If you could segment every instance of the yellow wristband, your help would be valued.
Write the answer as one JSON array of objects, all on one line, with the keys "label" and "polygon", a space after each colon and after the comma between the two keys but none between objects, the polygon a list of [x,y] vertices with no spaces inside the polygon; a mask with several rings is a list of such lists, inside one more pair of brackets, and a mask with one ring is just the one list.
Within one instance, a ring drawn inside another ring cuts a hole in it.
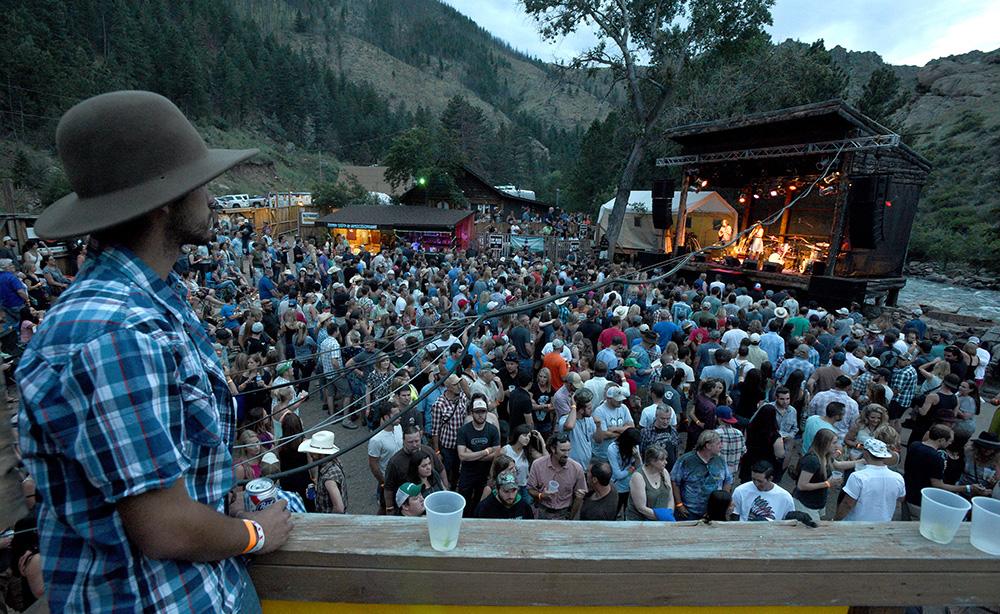
[{"label": "yellow wristband", "polygon": [[249,535],[249,543],[241,554],[246,554],[252,551],[257,544],[257,532],[253,522],[248,519],[244,519],[243,521]]}]

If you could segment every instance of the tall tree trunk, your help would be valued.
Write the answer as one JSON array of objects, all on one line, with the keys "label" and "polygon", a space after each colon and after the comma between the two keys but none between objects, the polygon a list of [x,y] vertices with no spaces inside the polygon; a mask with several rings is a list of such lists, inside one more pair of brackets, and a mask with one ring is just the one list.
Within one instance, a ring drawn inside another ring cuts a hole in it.
[{"label": "tall tree trunk", "polygon": [[619,178],[614,206],[608,221],[608,229],[606,235],[608,242],[608,255],[609,261],[613,261],[619,236],[621,231],[631,190],[638,168],[643,156],[647,138],[645,131],[637,135],[624,168]]}]

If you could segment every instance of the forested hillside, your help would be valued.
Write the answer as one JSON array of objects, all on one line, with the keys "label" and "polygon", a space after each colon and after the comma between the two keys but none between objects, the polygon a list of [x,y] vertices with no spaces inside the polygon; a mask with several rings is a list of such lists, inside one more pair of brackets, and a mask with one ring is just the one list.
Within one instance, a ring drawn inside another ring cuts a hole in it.
[{"label": "forested hillside", "polygon": [[[592,211],[611,195],[624,156],[626,127],[615,110],[625,102],[623,92],[602,75],[567,71],[520,53],[439,0],[64,0],[0,1],[0,177],[14,180],[18,208],[34,211],[69,190],[52,148],[57,117],[75,102],[96,93],[121,88],[151,89],[175,100],[216,147],[261,147],[262,155],[221,178],[211,187],[219,193],[311,189],[329,184],[339,165],[385,163],[393,150],[413,168],[464,163],[492,181],[534,189],[541,200],[571,208]],[[936,165],[921,205],[911,250],[917,258],[972,261],[994,267],[1000,248],[993,225],[1000,137],[1000,53],[976,53],[935,61],[922,68],[887,66],[877,54],[825,48],[825,44],[760,39],[723,64],[704,63],[676,84],[661,127],[842,97],[895,130]],[[647,187],[657,172],[652,160],[671,151],[670,142],[654,142],[638,175],[636,189]]]}]

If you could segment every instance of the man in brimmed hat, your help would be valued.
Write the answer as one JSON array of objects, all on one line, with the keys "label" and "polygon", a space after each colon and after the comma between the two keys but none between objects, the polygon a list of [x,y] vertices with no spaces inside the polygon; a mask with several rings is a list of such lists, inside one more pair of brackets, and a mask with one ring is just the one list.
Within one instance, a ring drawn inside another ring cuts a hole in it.
[{"label": "man in brimmed hat", "polygon": [[315,480],[316,496],[315,504],[317,513],[346,513],[348,505],[346,478],[342,465],[335,455],[340,451],[335,442],[335,434],[330,431],[323,430],[314,432],[311,436],[300,443],[297,450],[306,454],[310,462],[325,461],[317,466],[317,476]]},{"label": "man in brimmed hat", "polygon": [[887,522],[892,520],[897,504],[905,504],[905,482],[903,476],[887,467],[886,462],[894,456],[885,443],[872,436],[863,445],[863,458],[866,463],[865,470],[852,472],[843,488],[844,496],[837,509],[835,520],[874,522]]},{"label": "man in brimmed hat", "polygon": [[214,217],[206,183],[255,154],[257,150],[210,150],[182,113],[167,98],[148,92],[116,92],[91,98],[68,110],[56,130],[57,149],[74,192],[50,205],[39,217],[34,229],[41,238],[59,239],[90,234],[100,248],[89,255],[90,264],[44,319],[21,361],[18,374],[23,399],[21,441],[25,462],[44,498],[39,525],[49,607],[54,612],[94,610],[225,611],[260,608],[239,554],[272,551],[284,544],[292,525],[283,501],[238,520],[221,513],[234,479],[230,452],[235,426],[228,384],[211,344],[171,270],[184,245],[210,242]]}]

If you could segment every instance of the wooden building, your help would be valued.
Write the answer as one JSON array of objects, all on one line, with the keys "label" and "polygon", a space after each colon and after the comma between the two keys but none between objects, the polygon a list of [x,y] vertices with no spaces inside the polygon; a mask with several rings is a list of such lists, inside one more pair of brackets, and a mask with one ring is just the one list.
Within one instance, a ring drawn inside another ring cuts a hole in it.
[{"label": "wooden building", "polygon": [[[483,177],[467,167],[463,166],[453,179],[472,209],[481,213],[485,213],[495,207],[500,207],[505,215],[510,212],[519,215],[526,208],[533,213],[546,213],[550,205],[546,203],[510,194],[495,187]],[[427,188],[415,184],[398,198],[403,205],[415,205],[449,209],[459,207],[448,195],[434,194]]]},{"label": "wooden building", "polygon": [[331,235],[343,237],[353,249],[357,250],[364,246],[370,253],[377,253],[384,249],[392,249],[398,244],[413,247],[414,251],[434,253],[447,253],[455,249],[464,250],[475,240],[476,232],[473,211],[451,210],[418,206],[352,206],[340,209],[316,220],[315,225],[327,228]]},{"label": "wooden building", "polygon": [[[760,226],[764,233],[756,247],[748,235],[727,250],[717,250],[704,261],[691,263],[689,267],[701,271],[722,268],[731,275],[752,277],[764,274],[772,284],[802,289],[822,299],[885,301],[892,305],[905,282],[902,273],[919,196],[931,167],[928,161],[901,142],[900,137],[842,101],[832,100],[793,108],[683,126],[669,130],[666,135],[681,146],[681,155],[657,160],[658,166],[682,168],[682,192],[703,187],[721,192],[740,213],[738,232]],[[684,225],[676,226],[676,245],[684,245]]]}]

